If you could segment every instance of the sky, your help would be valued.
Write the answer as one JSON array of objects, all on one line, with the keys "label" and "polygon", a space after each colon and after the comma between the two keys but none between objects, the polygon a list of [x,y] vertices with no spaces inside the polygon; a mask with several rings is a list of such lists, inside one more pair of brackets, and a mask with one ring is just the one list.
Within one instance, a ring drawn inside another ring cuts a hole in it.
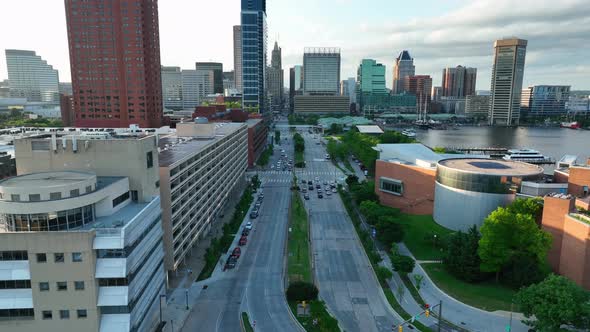
[{"label": "sky", "polygon": [[[560,84],[571,85],[573,90],[590,90],[590,7],[587,0],[421,0],[403,1],[379,0],[267,0],[268,42],[269,54],[276,39],[283,50],[283,66],[287,79],[289,67],[302,63],[303,47],[341,47],[342,65],[341,78],[355,77],[357,67],[362,58],[372,58],[385,65],[387,86],[391,88],[393,62],[402,49],[407,49],[415,60],[416,74],[432,75],[434,87],[441,85],[442,68],[460,65],[478,68],[477,90],[489,90],[494,40],[509,36],[515,36],[528,40],[524,81],[523,86],[538,84]],[[159,0],[159,13],[161,60],[162,65],[192,69],[195,61],[215,61],[224,63],[224,70],[233,70],[233,26],[240,23],[240,0]],[[33,50],[58,70],[62,82],[71,82],[64,7],[64,0],[20,0],[3,2],[0,6],[0,50],[11,48]],[[0,52],[0,79],[7,78],[4,52]]]}]

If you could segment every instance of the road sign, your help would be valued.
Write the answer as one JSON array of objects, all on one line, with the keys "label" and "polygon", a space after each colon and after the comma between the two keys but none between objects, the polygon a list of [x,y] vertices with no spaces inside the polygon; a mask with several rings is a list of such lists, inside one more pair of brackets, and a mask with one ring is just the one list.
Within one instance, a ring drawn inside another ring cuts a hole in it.
[{"label": "road sign", "polygon": [[376,229],[374,228],[372,228],[371,233],[372,237],[375,238],[376,236]]}]

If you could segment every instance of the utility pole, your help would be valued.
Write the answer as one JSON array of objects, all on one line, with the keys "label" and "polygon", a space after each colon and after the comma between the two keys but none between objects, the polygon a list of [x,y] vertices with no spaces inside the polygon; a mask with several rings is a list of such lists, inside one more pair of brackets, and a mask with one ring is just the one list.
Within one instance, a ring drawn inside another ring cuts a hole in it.
[{"label": "utility pole", "polygon": [[442,300],[440,300],[439,304],[438,321],[438,332],[441,332],[442,313]]}]

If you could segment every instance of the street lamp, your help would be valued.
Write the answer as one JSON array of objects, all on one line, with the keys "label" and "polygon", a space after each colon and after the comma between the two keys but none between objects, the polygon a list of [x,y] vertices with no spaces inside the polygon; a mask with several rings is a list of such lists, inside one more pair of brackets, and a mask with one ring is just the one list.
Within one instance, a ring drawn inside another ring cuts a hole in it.
[{"label": "street lamp", "polygon": [[159,312],[160,324],[162,324],[162,299],[163,297],[165,301],[166,299],[166,294],[160,294],[159,308]]},{"label": "street lamp", "polygon": [[185,291],[186,299],[186,310],[189,310],[189,291],[188,287]]}]

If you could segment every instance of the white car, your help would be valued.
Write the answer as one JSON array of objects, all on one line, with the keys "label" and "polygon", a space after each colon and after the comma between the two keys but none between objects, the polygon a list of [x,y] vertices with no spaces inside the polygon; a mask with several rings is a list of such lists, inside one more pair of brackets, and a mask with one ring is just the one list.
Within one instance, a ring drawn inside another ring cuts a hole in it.
[{"label": "white car", "polygon": [[245,228],[249,230],[251,230],[253,226],[251,221],[248,221],[246,224]]}]

